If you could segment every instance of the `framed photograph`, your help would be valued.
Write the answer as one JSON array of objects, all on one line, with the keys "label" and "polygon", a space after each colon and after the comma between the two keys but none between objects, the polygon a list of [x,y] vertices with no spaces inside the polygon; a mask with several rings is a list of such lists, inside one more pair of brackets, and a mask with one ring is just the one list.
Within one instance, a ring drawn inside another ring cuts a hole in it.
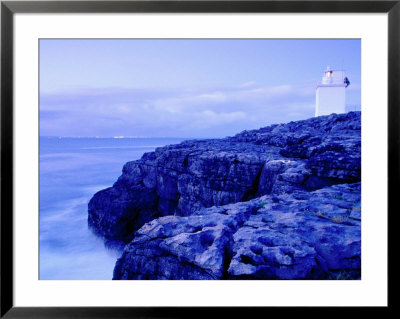
[{"label": "framed photograph", "polygon": [[1,1],[1,317],[77,317],[81,318],[186,317],[211,311],[221,315],[232,308],[239,313],[285,306],[285,311],[304,311],[326,307],[377,307],[389,311],[389,213],[399,209],[394,197],[399,184],[399,54],[400,3],[391,1]]}]

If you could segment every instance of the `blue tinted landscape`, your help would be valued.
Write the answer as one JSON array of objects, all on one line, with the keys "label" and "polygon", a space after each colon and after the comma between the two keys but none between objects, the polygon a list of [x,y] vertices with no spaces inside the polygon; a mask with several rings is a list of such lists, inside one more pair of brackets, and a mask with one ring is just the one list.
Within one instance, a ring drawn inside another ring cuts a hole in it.
[{"label": "blue tinted landscape", "polygon": [[40,238],[40,279],[169,280],[360,280],[361,273],[361,39],[40,39],[40,207],[39,216]]}]

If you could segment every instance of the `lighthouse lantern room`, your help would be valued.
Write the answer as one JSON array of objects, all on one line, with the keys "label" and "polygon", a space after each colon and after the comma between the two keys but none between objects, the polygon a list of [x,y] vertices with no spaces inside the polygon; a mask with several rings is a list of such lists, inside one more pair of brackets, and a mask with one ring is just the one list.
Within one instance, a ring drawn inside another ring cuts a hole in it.
[{"label": "lighthouse lantern room", "polygon": [[316,92],[316,103],[315,116],[328,115],[334,113],[346,113],[346,103],[345,94],[346,88],[350,83],[348,79],[345,75],[344,71],[340,70],[332,70],[328,66],[323,76],[321,83],[317,85]]}]

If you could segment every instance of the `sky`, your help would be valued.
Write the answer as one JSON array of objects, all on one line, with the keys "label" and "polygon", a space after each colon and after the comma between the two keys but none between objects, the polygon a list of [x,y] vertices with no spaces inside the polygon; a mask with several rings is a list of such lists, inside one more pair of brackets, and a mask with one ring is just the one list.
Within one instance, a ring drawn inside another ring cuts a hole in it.
[{"label": "sky", "polygon": [[361,106],[361,41],[357,39],[230,39],[107,39],[40,39],[40,136],[101,137],[174,137],[199,138],[231,136],[244,130],[256,129],[273,124],[305,119],[315,116],[315,89],[327,67],[344,70],[351,83],[346,90],[346,104],[351,108]]}]

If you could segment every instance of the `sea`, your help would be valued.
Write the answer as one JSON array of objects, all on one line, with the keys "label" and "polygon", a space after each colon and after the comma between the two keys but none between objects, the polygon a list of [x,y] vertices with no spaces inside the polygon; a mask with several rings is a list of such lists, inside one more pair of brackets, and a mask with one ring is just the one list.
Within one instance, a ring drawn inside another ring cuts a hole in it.
[{"label": "sea", "polygon": [[39,280],[108,280],[112,279],[113,268],[122,251],[115,250],[105,247],[103,240],[92,233],[87,224],[88,210],[88,202],[96,192],[111,186],[121,174],[123,165],[127,162],[138,159],[146,152],[154,151],[158,147],[182,142],[184,138],[82,138],[40,137],[40,147],[39,182],[40,186],[39,229]]}]

